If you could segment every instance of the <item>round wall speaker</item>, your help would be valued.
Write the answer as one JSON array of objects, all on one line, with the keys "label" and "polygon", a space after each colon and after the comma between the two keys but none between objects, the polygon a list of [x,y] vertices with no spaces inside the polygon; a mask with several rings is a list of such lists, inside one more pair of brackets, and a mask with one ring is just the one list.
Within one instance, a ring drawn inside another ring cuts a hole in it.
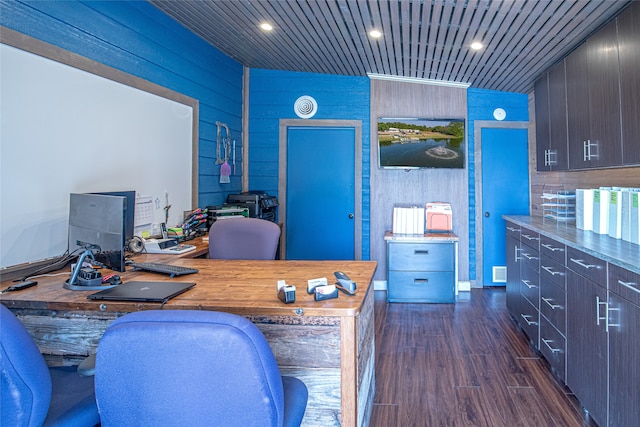
[{"label": "round wall speaker", "polygon": [[296,100],[294,104],[294,110],[297,116],[304,119],[311,118],[316,114],[317,110],[317,104],[316,100],[312,97],[307,95],[303,95]]}]

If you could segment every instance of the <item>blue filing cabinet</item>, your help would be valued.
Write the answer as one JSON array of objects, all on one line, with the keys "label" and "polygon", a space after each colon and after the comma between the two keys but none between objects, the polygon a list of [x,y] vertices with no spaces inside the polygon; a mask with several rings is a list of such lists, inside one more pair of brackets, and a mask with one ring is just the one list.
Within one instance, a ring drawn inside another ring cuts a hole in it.
[{"label": "blue filing cabinet", "polygon": [[387,231],[385,238],[387,249],[387,302],[396,302],[455,303],[457,277],[457,251],[458,237],[451,233],[415,235],[396,235]]}]

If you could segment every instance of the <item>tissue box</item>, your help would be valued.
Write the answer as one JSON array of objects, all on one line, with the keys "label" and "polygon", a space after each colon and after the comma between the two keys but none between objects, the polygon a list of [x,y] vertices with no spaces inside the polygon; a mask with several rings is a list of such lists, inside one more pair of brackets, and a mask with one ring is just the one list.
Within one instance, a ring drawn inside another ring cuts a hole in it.
[{"label": "tissue box", "polygon": [[439,232],[446,233],[452,231],[452,215],[451,206],[449,203],[439,202],[426,203],[425,213],[426,211],[426,226],[427,232]]}]

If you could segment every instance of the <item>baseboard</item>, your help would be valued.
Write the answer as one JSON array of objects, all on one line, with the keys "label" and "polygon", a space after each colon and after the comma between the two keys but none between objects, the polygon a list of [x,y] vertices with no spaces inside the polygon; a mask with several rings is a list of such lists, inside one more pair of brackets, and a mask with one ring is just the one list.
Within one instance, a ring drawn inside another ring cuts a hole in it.
[{"label": "baseboard", "polygon": [[387,281],[385,280],[375,280],[373,281],[374,287],[374,291],[379,291],[377,290],[386,291],[387,289]]},{"label": "baseboard", "polygon": [[469,281],[459,281],[458,284],[458,291],[470,291],[471,287],[471,282]]}]

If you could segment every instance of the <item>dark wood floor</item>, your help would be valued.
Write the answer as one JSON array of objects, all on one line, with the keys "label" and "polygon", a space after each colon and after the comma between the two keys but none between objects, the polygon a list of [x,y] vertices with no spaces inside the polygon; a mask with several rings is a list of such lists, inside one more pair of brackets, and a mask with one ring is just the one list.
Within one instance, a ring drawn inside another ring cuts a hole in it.
[{"label": "dark wood floor", "polygon": [[558,383],[550,372],[547,363],[532,350],[509,316],[505,306],[505,291],[501,287],[461,292],[455,304],[387,304],[385,291],[376,291],[375,299],[376,349],[376,389],[370,427],[443,426],[592,426],[567,388]]}]

